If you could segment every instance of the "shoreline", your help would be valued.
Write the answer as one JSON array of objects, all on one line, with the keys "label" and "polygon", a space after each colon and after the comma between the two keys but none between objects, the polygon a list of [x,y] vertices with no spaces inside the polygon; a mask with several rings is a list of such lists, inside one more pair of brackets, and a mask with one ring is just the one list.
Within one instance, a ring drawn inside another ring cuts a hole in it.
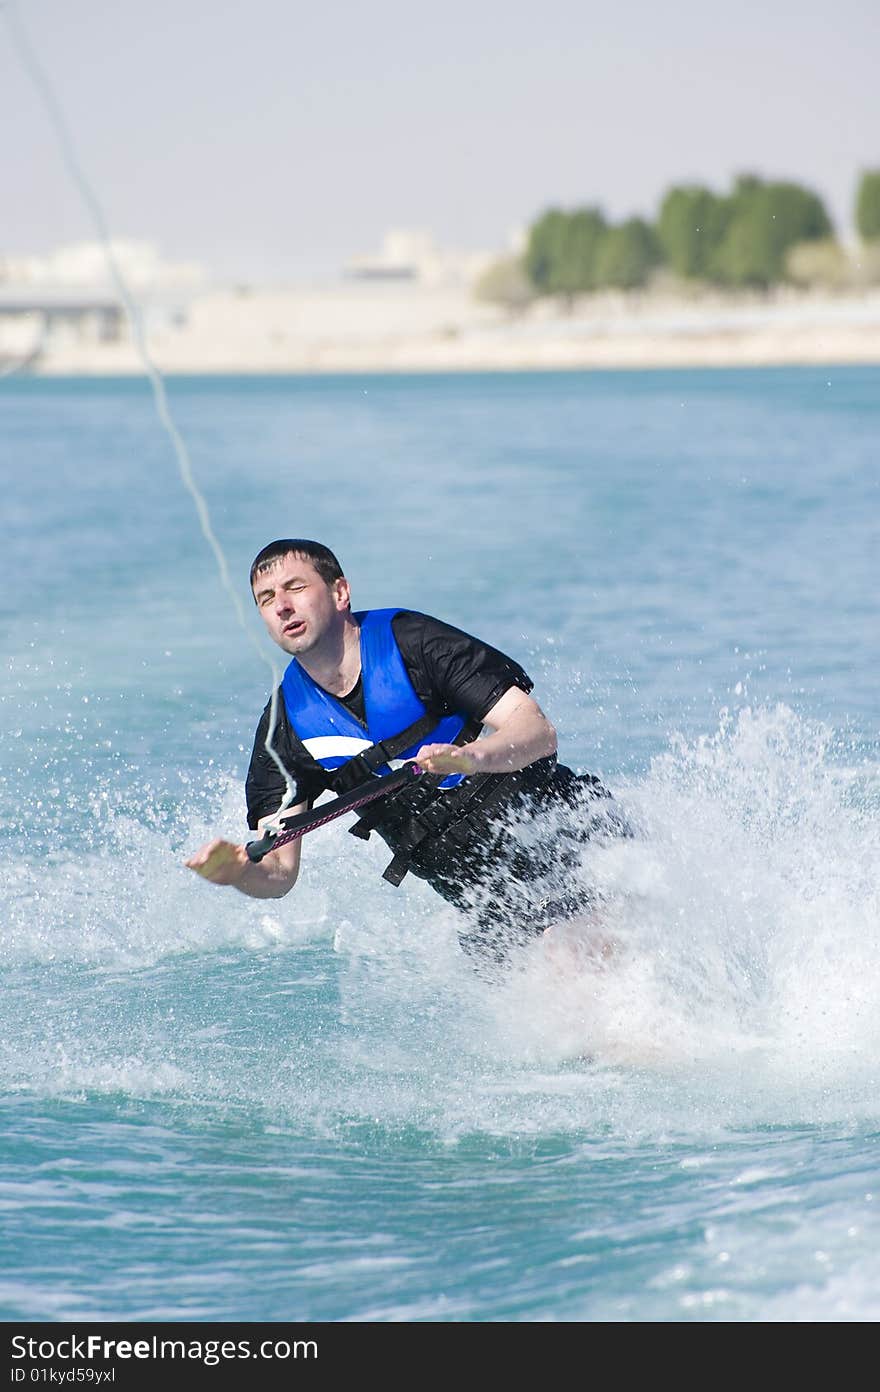
[{"label": "shoreline", "polygon": [[[173,322],[146,318],[146,338],[151,358],[163,376],[263,376],[654,369],[663,368],[880,365],[880,289],[848,297],[786,292],[769,297],[589,297],[562,314],[558,305],[541,300],[517,315],[475,300],[462,288],[342,286],[319,290],[217,290],[195,297]],[[116,341],[89,340],[82,334],[48,334],[36,324],[30,349],[20,338],[15,355],[0,340],[0,373],[40,377],[137,376],[145,366],[124,325]]]}]

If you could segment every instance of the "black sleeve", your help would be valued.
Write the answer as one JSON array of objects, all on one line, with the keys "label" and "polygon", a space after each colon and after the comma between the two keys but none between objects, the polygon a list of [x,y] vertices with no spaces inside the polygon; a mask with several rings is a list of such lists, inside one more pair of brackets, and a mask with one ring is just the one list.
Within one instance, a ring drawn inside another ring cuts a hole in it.
[{"label": "black sleeve", "polygon": [[[262,714],[256,733],[245,786],[248,827],[255,830],[260,819],[276,813],[286,794],[286,782],[266,747],[271,708],[270,702]],[[308,774],[309,761],[307,753],[289,726],[283,700],[279,692],[276,725],[272,743],[295,787],[295,803],[311,802],[321,790],[320,785]]]},{"label": "black sleeve", "polygon": [[457,710],[481,720],[508,689],[515,687],[529,693],[534,683],[521,666],[498,650],[461,630],[416,611],[401,611],[392,621],[393,631],[416,693],[429,709],[445,712]]}]

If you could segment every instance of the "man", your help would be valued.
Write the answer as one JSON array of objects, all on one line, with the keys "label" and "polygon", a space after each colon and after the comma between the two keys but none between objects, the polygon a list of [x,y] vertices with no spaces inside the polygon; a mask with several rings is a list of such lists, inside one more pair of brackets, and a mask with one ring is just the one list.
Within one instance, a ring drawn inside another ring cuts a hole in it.
[{"label": "man", "polygon": [[[416,758],[423,775],[373,801],[349,830],[366,838],[374,829],[394,853],[384,877],[397,886],[409,870],[462,911],[461,946],[484,960],[503,961],[512,946],[526,942],[555,924],[589,913],[595,900],[576,880],[579,849],[591,837],[630,834],[607,792],[593,775],[578,776],[556,761],[556,732],[530,693],[533,683],[519,665],[482,641],[428,616],[407,609],[351,612],[350,586],[334,554],[319,542],[289,538],[265,546],[253,562],[250,579],[254,600],[271,638],[291,657],[278,697],[270,750],[270,701],[258,726],[246,784],[249,827],[272,825],[283,803],[285,816],[306,810],[323,791],[344,792],[402,760]],[[292,889],[298,877],[302,842],[294,839],[254,864],[243,846],[215,838],[185,862],[206,879],[256,898],[282,897]],[[292,806],[279,758],[294,790]]]}]

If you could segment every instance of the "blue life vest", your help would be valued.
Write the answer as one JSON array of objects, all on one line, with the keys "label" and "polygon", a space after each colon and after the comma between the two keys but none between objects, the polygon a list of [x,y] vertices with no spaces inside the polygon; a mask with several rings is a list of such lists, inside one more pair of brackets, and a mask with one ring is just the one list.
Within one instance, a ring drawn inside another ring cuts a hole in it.
[{"label": "blue life vest", "polygon": [[[318,685],[294,657],[287,667],[282,682],[282,693],[289,721],[308,752],[327,773],[336,770],[372,746],[400,734],[429,713],[413,688],[392,630],[392,618],[402,610],[390,608],[367,611],[353,615],[360,625],[360,645],[366,728],[342,702]],[[442,717],[420,740],[376,770],[381,774],[413,757],[424,743],[452,743],[461,733],[469,717],[456,713]],[[440,786],[448,789],[462,782],[464,775],[451,775]]]}]

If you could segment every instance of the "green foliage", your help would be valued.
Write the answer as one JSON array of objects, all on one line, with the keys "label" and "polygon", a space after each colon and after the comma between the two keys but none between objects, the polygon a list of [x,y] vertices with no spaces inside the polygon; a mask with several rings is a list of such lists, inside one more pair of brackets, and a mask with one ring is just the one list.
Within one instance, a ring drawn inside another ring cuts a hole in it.
[{"label": "green foliage", "polygon": [[682,276],[715,281],[738,286],[767,286],[786,278],[786,253],[794,244],[829,238],[832,232],[831,222],[820,199],[809,190],[791,182],[765,182],[756,175],[739,175],[729,196],[720,197],[700,185],[674,187],[667,192],[661,205],[657,231],[671,267]]},{"label": "green foliage", "polygon": [[786,279],[786,255],[795,244],[828,239],[832,234],[832,225],[821,199],[809,190],[790,182],[765,183],[752,176],[738,180],[730,201],[730,218],[725,234],[715,253],[710,268],[713,277],[730,285],[764,287]]},{"label": "green foliage", "polygon": [[559,294],[569,298],[596,288],[596,259],[606,227],[605,219],[598,208],[583,208],[571,212],[555,209],[549,210],[531,226],[524,261],[526,274],[538,291],[547,294]]},{"label": "green foliage", "polygon": [[[791,181],[767,182],[752,173],[737,177],[729,194],[722,196],[699,184],[673,186],[664,195],[655,227],[639,217],[609,228],[600,210],[592,206],[569,211],[549,208],[531,227],[523,263],[526,277],[539,295],[559,294],[567,298],[605,286],[632,288],[646,284],[654,268],[665,262],[679,277],[740,287],[768,287],[788,278],[807,283],[843,283],[844,271],[838,251],[833,250],[833,228],[823,202],[813,191]],[[863,238],[880,240],[880,173],[880,169],[863,175],[859,198],[859,227]],[[820,242],[832,244],[812,258],[803,250],[792,260],[792,248]]]},{"label": "green foliage", "polygon": [[644,285],[655,267],[663,260],[663,251],[654,228],[642,218],[634,217],[615,227],[607,229],[599,247],[596,265],[597,285],[626,289],[636,288]]},{"label": "green foliage", "polygon": [[607,226],[601,211],[596,208],[583,208],[570,213],[564,245],[565,255],[560,287],[563,293],[572,294],[581,293],[597,288],[596,267],[599,251]]},{"label": "green foliage", "polygon": [[704,279],[710,277],[717,252],[726,232],[730,217],[730,201],[717,196],[710,190],[698,185],[684,185],[671,188],[662,201],[657,224],[657,233],[665,256],[672,269],[683,277]]},{"label": "green foliage", "polygon": [[862,239],[867,242],[880,240],[880,170],[870,170],[863,173],[860,180],[856,202],[856,227]]},{"label": "green foliage", "polygon": [[563,231],[567,215],[563,210],[549,209],[530,227],[524,260],[524,265],[528,278],[538,291],[546,294],[552,292],[563,240]]}]

